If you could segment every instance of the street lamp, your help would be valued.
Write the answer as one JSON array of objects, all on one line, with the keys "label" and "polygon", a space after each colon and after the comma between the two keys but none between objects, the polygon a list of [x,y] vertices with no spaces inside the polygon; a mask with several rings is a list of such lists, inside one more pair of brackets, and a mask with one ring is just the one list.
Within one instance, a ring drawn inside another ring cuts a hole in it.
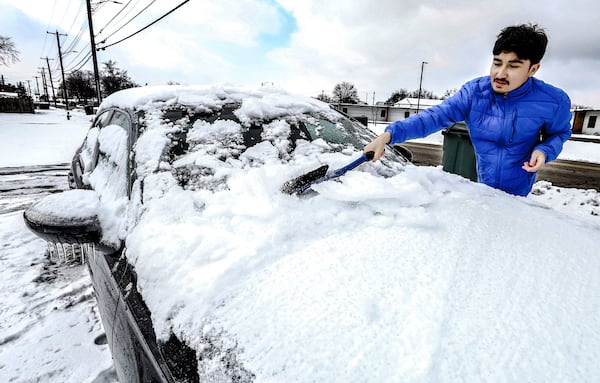
[{"label": "street lamp", "polygon": [[426,64],[428,64],[428,62],[423,61],[421,64],[421,70],[419,88],[418,99],[417,104],[417,108],[416,113],[419,114],[420,102],[422,87],[423,71],[425,63]]}]

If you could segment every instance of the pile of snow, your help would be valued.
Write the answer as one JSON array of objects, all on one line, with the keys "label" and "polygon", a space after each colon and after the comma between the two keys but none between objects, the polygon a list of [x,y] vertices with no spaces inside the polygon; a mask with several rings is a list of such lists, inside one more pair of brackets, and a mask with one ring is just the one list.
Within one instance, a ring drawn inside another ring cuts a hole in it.
[{"label": "pile of snow", "polygon": [[[280,193],[281,183],[324,162],[338,168],[361,153],[353,148],[333,153],[324,142],[301,142],[289,158],[282,159],[287,144],[277,121],[266,141],[234,158],[215,161],[209,154],[219,150],[219,144],[240,136],[243,125],[196,124],[189,135],[193,151],[170,165],[162,156],[174,127],[150,113],[145,120],[148,126],[136,144],[136,157],[142,159],[129,210],[129,226],[125,235],[127,254],[137,273],[139,289],[150,309],[157,336],[166,340],[171,331],[203,355],[199,368],[200,378],[219,381],[232,379],[232,373],[262,381],[482,381],[594,381],[600,379],[600,366],[595,358],[600,350],[600,298],[599,225],[580,222],[525,198],[512,196],[437,169],[407,166],[390,178],[379,177],[383,164],[365,164],[336,182],[319,183],[310,199]],[[160,102],[142,88],[104,101],[103,107],[143,101],[147,108],[172,105],[185,99],[201,103],[197,108],[210,110],[241,94],[218,87],[200,92],[171,87],[160,90]],[[308,112],[320,103],[264,89],[245,98],[240,113],[243,123],[281,117],[280,104]],[[182,188],[175,177],[178,168],[192,165],[208,171],[199,178],[225,184],[221,187],[197,190]]]}]

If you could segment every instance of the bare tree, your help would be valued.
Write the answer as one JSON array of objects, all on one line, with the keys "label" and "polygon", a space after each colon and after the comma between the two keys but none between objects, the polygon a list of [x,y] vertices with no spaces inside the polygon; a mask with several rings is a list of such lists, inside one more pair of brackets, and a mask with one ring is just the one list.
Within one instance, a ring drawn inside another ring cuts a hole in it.
[{"label": "bare tree", "polygon": [[19,56],[19,52],[16,48],[10,37],[5,37],[0,35],[0,65],[8,66],[9,65],[20,61]]},{"label": "bare tree", "polygon": [[458,93],[459,89],[455,88],[454,89],[446,90],[442,97],[444,100],[451,97],[455,94]]},{"label": "bare tree", "polygon": [[333,101],[339,103],[349,103],[356,104],[359,102],[358,93],[357,89],[355,88],[354,84],[347,82],[343,82],[335,85],[333,91]]}]

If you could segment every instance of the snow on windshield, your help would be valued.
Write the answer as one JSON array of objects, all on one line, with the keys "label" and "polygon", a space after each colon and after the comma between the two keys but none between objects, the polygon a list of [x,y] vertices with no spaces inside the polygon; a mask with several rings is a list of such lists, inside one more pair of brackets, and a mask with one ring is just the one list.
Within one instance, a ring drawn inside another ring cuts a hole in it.
[{"label": "snow on windshield", "polygon": [[[295,106],[295,112],[310,111],[320,104],[287,96],[278,99],[269,89],[268,96],[244,103],[238,118],[246,123],[272,116],[277,120],[264,133],[267,140],[242,152],[237,158],[214,159],[224,142],[240,142],[240,124],[224,122],[194,124],[187,141],[195,149],[170,164],[163,157],[174,126],[146,116],[147,127],[135,146],[136,158],[141,159],[130,209],[138,209],[126,233],[127,254],[137,273],[139,289],[150,309],[157,336],[165,340],[171,332],[200,352],[210,348],[199,368],[201,379],[226,380],[231,372],[223,365],[224,355],[234,359],[239,368],[254,375],[257,381],[452,381],[458,376],[465,381],[502,380],[515,377],[523,381],[576,381],[600,376],[600,370],[593,357],[600,349],[600,318],[589,308],[600,305],[600,259],[596,256],[600,231],[528,201],[432,168],[408,166],[387,179],[376,175],[382,164],[364,164],[344,176],[340,182],[324,182],[313,187],[319,193],[309,198],[281,194],[282,183],[324,162],[337,169],[361,154],[350,146],[343,152],[328,151],[326,141],[300,141],[288,162],[279,157],[286,146],[281,105]],[[165,87],[163,106],[188,97],[207,110],[242,95],[240,90],[228,92],[220,88],[190,94]],[[182,187],[175,170],[191,164],[225,187],[208,189]],[[132,102],[122,94],[104,101],[103,106]],[[156,101],[142,92],[134,99],[156,106]],[[143,181],[143,205],[139,203]]]}]

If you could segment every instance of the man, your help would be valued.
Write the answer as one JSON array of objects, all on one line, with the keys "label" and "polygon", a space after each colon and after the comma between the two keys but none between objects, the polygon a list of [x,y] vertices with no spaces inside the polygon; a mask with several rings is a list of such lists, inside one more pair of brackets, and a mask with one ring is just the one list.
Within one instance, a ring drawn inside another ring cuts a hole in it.
[{"label": "man", "polygon": [[527,24],[507,27],[500,32],[493,48],[493,59],[489,76],[477,78],[463,85],[459,92],[442,103],[407,119],[390,124],[383,133],[365,147],[364,151],[375,151],[374,162],[383,155],[386,143],[396,144],[407,140],[426,136],[460,121],[466,121],[476,155],[478,181],[511,194],[525,196],[531,191],[537,171],[546,163],[557,158],[562,149],[563,144],[571,135],[570,118],[570,100],[564,91],[533,77],[538,70],[547,45],[547,38],[543,30],[536,25]]}]

